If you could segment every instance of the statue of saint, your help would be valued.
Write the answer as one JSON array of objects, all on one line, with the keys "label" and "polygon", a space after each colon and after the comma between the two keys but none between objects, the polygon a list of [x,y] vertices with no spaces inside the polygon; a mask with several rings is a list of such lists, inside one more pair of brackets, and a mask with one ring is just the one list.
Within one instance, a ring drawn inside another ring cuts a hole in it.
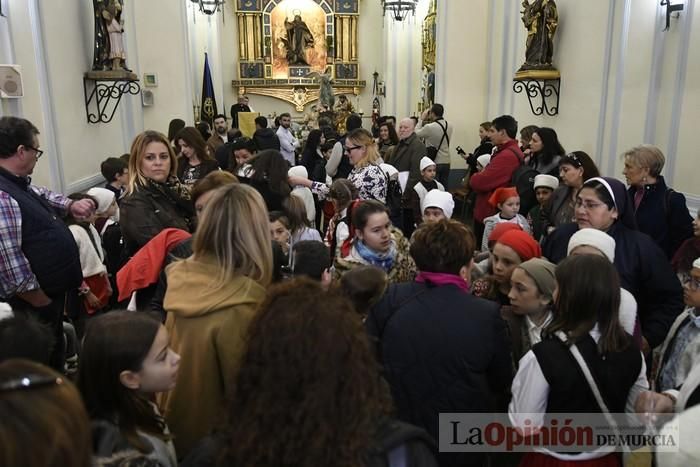
[{"label": "statue of saint", "polygon": [[558,14],[556,4],[554,0],[535,0],[531,3],[527,0],[523,0],[522,20],[528,31],[526,46],[526,58],[525,63],[521,66],[520,71],[531,70],[541,70],[554,69],[552,62],[552,58],[554,49],[553,44],[553,40],[558,24]]},{"label": "statue of saint", "polygon": [[300,12],[295,12],[294,21],[285,20],[286,38],[281,39],[286,49],[286,57],[289,65],[305,66],[309,66],[306,56],[306,49],[314,46],[315,42],[312,34],[308,27],[301,17]]},{"label": "statue of saint", "polygon": [[109,56],[109,40],[106,25],[103,19],[103,11],[106,10],[106,5],[105,0],[93,0],[94,14],[94,49],[92,71],[100,71],[104,70]]},{"label": "statue of saint", "polygon": [[123,4],[123,0],[93,0],[95,28],[93,50],[94,55],[92,69],[94,71],[131,71],[126,67],[123,37],[123,23],[122,18]]}]

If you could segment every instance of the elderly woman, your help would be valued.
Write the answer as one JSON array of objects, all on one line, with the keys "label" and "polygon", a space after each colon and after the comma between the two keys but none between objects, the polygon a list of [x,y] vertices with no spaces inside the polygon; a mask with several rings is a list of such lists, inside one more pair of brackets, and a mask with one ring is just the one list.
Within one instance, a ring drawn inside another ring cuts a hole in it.
[{"label": "elderly woman", "polygon": [[[391,388],[399,419],[412,421],[425,429],[437,439],[439,413],[444,412],[478,412],[503,410],[508,399],[512,373],[507,332],[504,321],[499,317],[497,305],[475,297],[469,293],[469,281],[476,241],[470,229],[457,221],[443,220],[426,224],[415,232],[410,251],[420,272],[413,283],[391,284],[383,298],[371,310],[366,322],[369,334],[378,340],[385,377]],[[460,454],[440,452],[439,457],[440,465],[481,465],[480,459]]]},{"label": "elderly woman", "polygon": [[559,227],[544,243],[544,256],[553,262],[558,263],[566,257],[570,238],[579,230],[585,228],[592,228],[606,232],[616,241],[614,264],[619,273],[622,286],[634,296],[639,306],[638,313],[645,345],[652,349],[661,344],[675,318],[682,310],[682,290],[679,282],[662,250],[649,237],[636,230],[632,207],[624,184],[617,179],[596,177],[585,182],[582,188],[578,192],[576,204],[576,222]]},{"label": "elderly woman", "polygon": [[623,173],[629,186],[628,190],[634,202],[634,213],[637,224],[640,231],[649,235],[659,245],[670,260],[685,240],[691,237],[693,233],[692,225],[693,219],[689,213],[684,195],[668,187],[661,173],[665,163],[665,158],[660,149],[651,145],[641,145],[631,149],[624,154],[624,166]]}]

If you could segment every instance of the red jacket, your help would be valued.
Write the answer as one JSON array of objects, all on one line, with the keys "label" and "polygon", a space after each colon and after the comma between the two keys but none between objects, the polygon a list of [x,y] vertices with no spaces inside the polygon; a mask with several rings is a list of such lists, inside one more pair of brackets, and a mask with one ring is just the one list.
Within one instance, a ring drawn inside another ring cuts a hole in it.
[{"label": "red jacket", "polygon": [[488,200],[491,195],[497,188],[511,186],[511,182],[513,173],[519,166],[521,161],[524,157],[520,150],[516,140],[511,140],[497,147],[497,151],[492,157],[490,162],[482,172],[475,173],[470,179],[470,186],[473,191],[477,193],[474,215],[475,220],[482,223],[485,218],[496,213],[496,209],[489,204]]},{"label": "red jacket", "polygon": [[168,254],[177,244],[191,237],[190,233],[180,229],[172,228],[166,228],[148,242],[118,271],[116,278],[119,302],[128,299],[133,292],[147,287],[157,282]]}]

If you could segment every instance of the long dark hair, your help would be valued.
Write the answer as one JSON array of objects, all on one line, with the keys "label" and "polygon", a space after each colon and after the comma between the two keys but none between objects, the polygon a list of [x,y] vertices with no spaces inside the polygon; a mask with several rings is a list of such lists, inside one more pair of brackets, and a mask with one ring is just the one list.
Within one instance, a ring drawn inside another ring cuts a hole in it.
[{"label": "long dark hair", "polygon": [[[389,122],[385,122],[383,123],[379,125],[379,127],[380,131],[382,127],[387,127],[387,128],[389,135],[389,140],[391,145],[396,145],[399,143],[399,139],[395,128],[393,124]],[[380,145],[385,144],[381,139],[379,142]]]},{"label": "long dark hair", "polygon": [[577,168],[583,168],[583,174],[582,176],[583,182],[591,178],[600,176],[600,172],[592,158],[584,151],[573,151],[560,159],[559,166],[567,164]]},{"label": "long dark hair", "polygon": [[161,325],[160,321],[145,313],[132,313],[120,311],[115,311],[90,320],[86,330],[78,375],[77,384],[91,419],[105,419],[117,424],[121,432],[134,447],[145,453],[152,449],[137,433],[137,429],[164,439],[169,439],[164,433],[166,423],[156,414],[152,405],[147,396],[124,386],[120,380],[120,374],[124,371],[139,372]]},{"label": "long dark hair", "polygon": [[252,180],[267,183],[271,191],[284,197],[288,196],[292,192],[287,180],[289,165],[278,150],[269,149],[260,152],[250,161],[253,171]]},{"label": "long dark hair", "polygon": [[320,144],[321,138],[323,136],[323,132],[319,129],[315,129],[310,131],[305,144],[303,152],[304,157],[308,155],[315,156]]},{"label": "long dark hair", "polygon": [[193,127],[185,127],[176,134],[175,143],[179,146],[179,141],[180,139],[184,140],[187,145],[192,147],[197,155],[198,158],[201,162],[214,160],[207,147],[206,142],[198,130]]},{"label": "long dark hair", "polygon": [[631,344],[631,337],[626,334],[619,321],[620,293],[620,282],[618,273],[612,263],[606,258],[594,255],[577,255],[568,257],[557,266],[555,274],[558,287],[558,292],[555,304],[556,310],[553,321],[544,331],[544,335],[552,335],[558,331],[562,331],[567,335],[569,343],[574,343],[586,335],[597,323],[601,334],[598,346],[600,353],[620,352]]},{"label": "long dark hair", "polygon": [[547,165],[551,163],[555,156],[564,156],[565,151],[558,139],[556,131],[551,128],[544,127],[540,127],[532,133],[538,135],[542,141],[543,147],[536,155],[538,162],[543,165]]},{"label": "long dark hair", "polygon": [[367,335],[350,302],[335,291],[325,292],[319,283],[302,278],[272,287],[247,331],[247,349],[242,359],[231,394],[227,425],[224,430],[226,442],[218,465],[255,466],[290,465],[301,467],[334,466],[353,467],[362,465],[379,420],[390,412],[391,405],[388,387],[381,377],[379,368]]}]

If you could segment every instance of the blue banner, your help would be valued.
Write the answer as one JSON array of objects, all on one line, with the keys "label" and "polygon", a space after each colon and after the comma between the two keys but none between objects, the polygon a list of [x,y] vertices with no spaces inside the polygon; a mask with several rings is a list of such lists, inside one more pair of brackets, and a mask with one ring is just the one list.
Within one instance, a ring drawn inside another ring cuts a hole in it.
[{"label": "blue banner", "polygon": [[200,121],[209,123],[210,127],[213,127],[213,122],[214,118],[218,113],[212,78],[208,61],[208,56],[205,52],[205,57],[203,77],[202,96],[200,116]]}]

